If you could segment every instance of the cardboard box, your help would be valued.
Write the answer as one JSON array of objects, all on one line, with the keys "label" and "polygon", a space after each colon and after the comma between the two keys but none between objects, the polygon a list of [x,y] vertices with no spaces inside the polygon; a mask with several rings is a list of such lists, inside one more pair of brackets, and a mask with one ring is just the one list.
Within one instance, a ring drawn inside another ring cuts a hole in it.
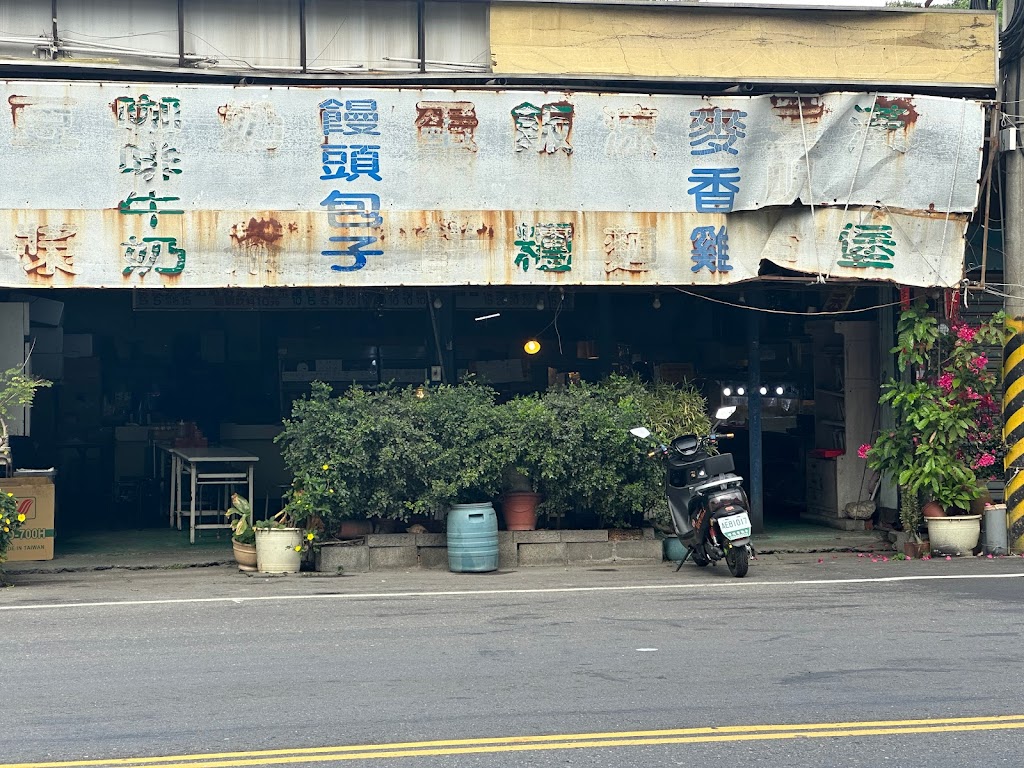
[{"label": "cardboard box", "polygon": [[93,334],[64,334],[64,355],[67,357],[91,357],[93,354]]},{"label": "cardboard box", "polygon": [[54,555],[54,531],[55,487],[52,479],[45,477],[14,477],[0,480],[0,490],[4,493],[14,493],[19,513],[24,513],[27,519],[7,552],[7,561],[52,560]]}]

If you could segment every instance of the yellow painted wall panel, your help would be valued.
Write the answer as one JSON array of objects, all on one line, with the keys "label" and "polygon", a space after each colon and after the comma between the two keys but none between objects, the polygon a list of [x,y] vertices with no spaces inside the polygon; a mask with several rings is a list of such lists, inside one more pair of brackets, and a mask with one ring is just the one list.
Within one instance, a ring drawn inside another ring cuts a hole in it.
[{"label": "yellow painted wall panel", "polygon": [[752,81],[823,81],[831,83],[909,83],[995,88],[996,79],[996,16],[994,12],[910,12],[891,10],[863,11],[732,9],[688,6],[664,7],[495,3],[490,12],[492,53],[497,74],[606,75]]}]

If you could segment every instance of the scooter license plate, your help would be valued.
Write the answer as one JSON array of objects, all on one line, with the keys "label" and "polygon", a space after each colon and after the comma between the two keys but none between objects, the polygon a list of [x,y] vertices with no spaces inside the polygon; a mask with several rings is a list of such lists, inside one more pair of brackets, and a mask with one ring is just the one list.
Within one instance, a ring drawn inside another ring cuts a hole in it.
[{"label": "scooter license plate", "polygon": [[751,525],[748,514],[743,512],[738,514],[719,518],[717,521],[720,529],[724,536],[730,540],[734,540],[749,537],[751,533]]}]

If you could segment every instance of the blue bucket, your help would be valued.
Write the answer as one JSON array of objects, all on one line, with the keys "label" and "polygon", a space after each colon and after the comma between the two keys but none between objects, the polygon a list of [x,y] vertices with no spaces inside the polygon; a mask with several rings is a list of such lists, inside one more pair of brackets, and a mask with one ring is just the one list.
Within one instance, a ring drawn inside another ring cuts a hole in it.
[{"label": "blue bucket", "polygon": [[490,572],[498,569],[498,534],[496,514],[491,503],[454,504],[447,517],[447,547],[450,572]]}]

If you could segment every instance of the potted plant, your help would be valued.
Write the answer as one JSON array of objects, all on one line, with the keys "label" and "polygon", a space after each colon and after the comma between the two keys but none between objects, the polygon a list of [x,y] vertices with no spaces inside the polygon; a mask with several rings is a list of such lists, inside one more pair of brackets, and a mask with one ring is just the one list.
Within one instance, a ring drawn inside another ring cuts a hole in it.
[{"label": "potted plant", "polygon": [[514,398],[498,406],[500,450],[505,465],[502,471],[502,494],[500,500],[506,530],[535,530],[537,522],[538,506],[542,498],[541,488],[551,479],[559,477],[564,458],[557,451],[553,438],[559,427],[554,413],[548,406],[546,401],[535,394]]},{"label": "potted plant", "polygon": [[9,369],[0,374],[0,466],[6,465],[9,473],[13,465],[9,439],[9,421],[17,411],[32,404],[35,394],[38,389],[52,386],[52,382],[29,375],[26,371],[31,354],[31,350],[23,364]]},{"label": "potted plant", "polygon": [[971,502],[985,493],[976,473],[988,474],[1001,454],[1001,425],[993,392],[996,385],[996,375],[988,369],[983,346],[1002,344],[1004,319],[1001,312],[979,328],[955,325],[943,334],[936,319],[918,305],[900,315],[897,347],[893,349],[900,369],[914,371],[909,379],[892,380],[884,385],[880,403],[893,409],[895,427],[880,434],[873,445],[862,445],[857,455],[867,459],[869,467],[893,478],[901,492],[901,521],[906,532],[920,546],[921,497],[927,500],[925,516],[932,551],[954,554],[974,549],[980,533],[980,515],[956,514],[970,509]]},{"label": "potted plant", "polygon": [[303,554],[308,551],[316,536],[310,525],[315,517],[311,501],[302,489],[293,487],[289,492],[289,498],[283,509],[270,519],[258,521],[254,524],[257,561],[257,570],[262,573],[296,573],[301,570]]},{"label": "potted plant", "polygon": [[253,527],[251,503],[236,493],[231,496],[232,507],[226,512],[232,531],[232,545],[235,558],[240,570],[247,571],[257,571],[257,556],[255,531]]}]

